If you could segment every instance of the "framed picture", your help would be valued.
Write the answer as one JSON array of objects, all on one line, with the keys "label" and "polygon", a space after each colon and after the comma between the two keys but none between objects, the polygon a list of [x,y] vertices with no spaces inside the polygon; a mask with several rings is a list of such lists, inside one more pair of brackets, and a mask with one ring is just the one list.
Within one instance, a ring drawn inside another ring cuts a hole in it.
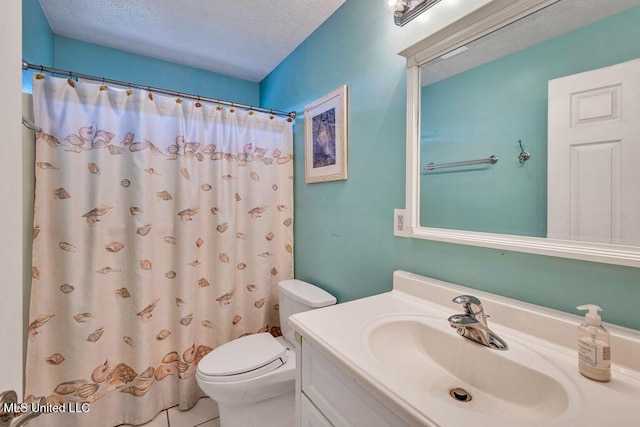
[{"label": "framed picture", "polygon": [[305,107],[305,179],[307,183],[323,182],[347,179],[347,86],[344,85]]}]

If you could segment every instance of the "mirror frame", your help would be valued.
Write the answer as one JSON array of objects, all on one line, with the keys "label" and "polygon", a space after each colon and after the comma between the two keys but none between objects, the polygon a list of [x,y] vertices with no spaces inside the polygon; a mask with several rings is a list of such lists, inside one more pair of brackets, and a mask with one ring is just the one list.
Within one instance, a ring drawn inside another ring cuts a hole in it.
[{"label": "mirror frame", "polygon": [[420,213],[420,95],[421,91],[420,66],[447,53],[561,0],[494,0],[459,20],[404,50],[399,54],[406,58],[407,77],[406,164],[406,193],[405,232],[408,237],[519,252],[635,267],[640,268],[640,247],[636,247],[566,240],[426,227],[421,227],[419,223]]}]

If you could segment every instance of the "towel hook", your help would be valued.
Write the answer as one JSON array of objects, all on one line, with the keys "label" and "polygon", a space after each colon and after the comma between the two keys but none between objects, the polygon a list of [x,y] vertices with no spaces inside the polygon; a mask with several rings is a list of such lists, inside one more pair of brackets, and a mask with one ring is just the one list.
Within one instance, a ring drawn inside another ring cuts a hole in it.
[{"label": "towel hook", "polygon": [[529,152],[524,150],[521,139],[518,140],[518,141],[521,151],[521,152],[517,157],[519,161],[520,164],[522,164],[526,161],[530,159],[531,156]]}]

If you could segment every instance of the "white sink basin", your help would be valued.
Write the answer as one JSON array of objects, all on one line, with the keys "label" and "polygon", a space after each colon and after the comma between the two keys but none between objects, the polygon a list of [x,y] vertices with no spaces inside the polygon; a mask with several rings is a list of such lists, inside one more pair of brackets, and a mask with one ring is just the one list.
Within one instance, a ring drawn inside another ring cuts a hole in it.
[{"label": "white sink basin", "polygon": [[[515,427],[570,427],[637,426],[640,415],[640,333],[611,325],[606,325],[612,336],[613,357],[611,381],[605,384],[580,376],[577,365],[576,328],[583,318],[425,277],[399,271],[394,273],[393,291],[291,316],[289,322],[301,336],[410,426],[449,427],[468,426]],[[508,344],[509,350],[501,351],[489,348],[458,335],[448,322],[448,317],[461,311],[461,307],[451,302],[454,297],[468,294],[479,297],[489,318],[489,327]],[[463,388],[473,398],[467,402],[458,401],[448,393],[452,388]]]},{"label": "white sink basin", "polygon": [[[515,421],[542,421],[555,418],[567,410],[569,402],[568,393],[554,377],[563,374],[547,364],[538,353],[513,339],[502,336],[511,348],[506,351],[498,351],[481,345],[458,335],[445,318],[421,315],[395,315],[376,320],[366,328],[363,337],[366,350],[384,372],[396,381],[403,383],[409,393],[430,395],[458,408]],[[461,388],[471,396],[471,401],[461,401],[463,391],[457,391],[457,399],[451,396],[450,389]]]}]

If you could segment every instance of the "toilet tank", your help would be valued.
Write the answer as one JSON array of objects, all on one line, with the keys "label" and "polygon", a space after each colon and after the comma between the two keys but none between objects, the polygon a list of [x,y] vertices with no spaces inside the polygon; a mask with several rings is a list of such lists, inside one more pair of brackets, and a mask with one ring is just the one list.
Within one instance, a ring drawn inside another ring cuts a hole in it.
[{"label": "toilet tank", "polygon": [[293,329],[288,325],[288,317],[294,314],[332,305],[337,302],[336,298],[331,294],[316,286],[306,282],[296,279],[291,279],[279,282],[279,314],[282,334],[292,345],[296,345]]}]

